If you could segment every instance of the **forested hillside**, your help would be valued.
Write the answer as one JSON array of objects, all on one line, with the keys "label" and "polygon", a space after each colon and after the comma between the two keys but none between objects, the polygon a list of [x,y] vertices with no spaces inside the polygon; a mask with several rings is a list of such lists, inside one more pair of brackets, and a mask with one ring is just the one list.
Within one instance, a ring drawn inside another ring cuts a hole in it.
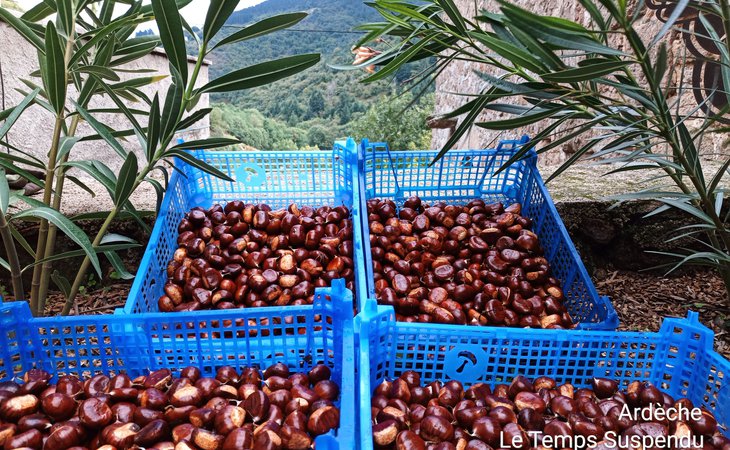
[{"label": "forested hillside", "polygon": [[[378,20],[379,15],[360,0],[268,0],[260,4],[234,13],[221,33],[221,38],[248,24],[284,12],[305,11],[310,15],[290,30],[283,30],[254,40],[222,47],[211,54],[210,77],[214,78],[236,68],[293,54],[318,52],[322,54],[322,63],[302,73],[261,88],[212,96],[211,100],[218,108],[212,116],[212,133],[235,136],[253,147],[265,149],[286,148],[329,147],[334,139],[348,135],[382,140],[391,136],[375,134],[382,131],[382,114],[376,111],[392,111],[384,107],[405,89],[404,82],[425,66],[417,65],[400,71],[394,79],[367,85],[358,82],[365,74],[360,71],[339,71],[328,66],[336,64],[349,64],[352,60],[351,48],[362,35],[353,29],[362,23]],[[425,104],[423,108],[407,112],[402,119],[408,122],[408,135],[398,134],[393,146],[427,146],[430,138],[423,122],[431,107]],[[397,103],[405,106],[407,97],[398,98]],[[395,122],[402,118],[398,111],[392,115]]]}]

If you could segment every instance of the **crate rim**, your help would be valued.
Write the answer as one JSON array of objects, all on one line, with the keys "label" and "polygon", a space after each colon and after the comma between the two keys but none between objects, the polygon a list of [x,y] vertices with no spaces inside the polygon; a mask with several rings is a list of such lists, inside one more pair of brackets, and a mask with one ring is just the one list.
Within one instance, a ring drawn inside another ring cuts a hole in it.
[{"label": "crate rim", "polygon": [[[606,308],[606,316],[604,320],[598,323],[586,322],[579,322],[575,330],[616,330],[620,323],[619,317],[609,297],[599,295],[571,238],[562,220],[557,220],[557,228],[561,237],[566,244],[571,257],[575,261],[578,276],[589,281],[586,286],[588,296],[596,303],[599,299]],[[358,147],[358,163],[361,181],[361,204],[364,209],[369,194],[365,186],[366,171],[364,165],[366,158],[377,158],[376,153],[385,153],[390,162],[389,168],[394,174],[395,170],[391,154],[404,155],[439,155],[439,150],[391,150],[386,142],[371,142],[365,137]],[[550,214],[559,218],[556,206],[537,167],[537,154],[533,145],[523,157],[512,164],[523,164],[530,168],[532,174],[535,178],[535,185],[540,191],[544,198]],[[483,149],[454,149],[448,151],[459,154],[467,154],[477,152],[491,153],[495,155],[515,153],[523,146],[530,142],[529,136],[525,134],[518,139],[503,139],[499,141],[496,147]],[[369,228],[366,208],[360,216],[363,236],[362,240],[366,256],[370,253]],[[366,274],[365,281],[368,297],[374,297],[374,289],[373,274],[371,264],[367,264],[367,256],[365,267]],[[463,325],[449,325],[459,327]],[[397,201],[401,198],[394,197]]]},{"label": "crate rim", "polygon": [[[336,437],[330,433],[316,437],[314,441],[318,447],[327,450],[348,450],[356,447],[355,435],[357,428],[357,399],[356,366],[354,317],[347,315],[345,320],[339,321],[342,334],[342,352],[334,358],[333,363],[340,366],[340,421]],[[109,335],[114,335],[113,326],[127,327],[139,322],[143,323],[171,317],[169,313],[110,314],[96,315],[35,317],[31,314],[28,302],[24,300],[6,301],[0,295],[0,311],[9,311],[18,330],[25,328],[31,330],[35,327],[67,327],[97,325],[101,322],[110,326]],[[324,288],[317,288],[320,292],[330,296],[331,308],[333,315],[338,308],[344,311],[353,311],[353,294],[345,285],[343,280],[334,280],[331,286]],[[227,310],[216,310],[200,311],[195,318],[208,319],[234,319],[264,312],[270,308],[239,308],[237,314]],[[35,335],[30,341],[20,340],[21,357],[31,351],[35,354],[45,355],[45,350],[36,347],[39,336]],[[49,361],[41,359],[37,361],[27,362],[20,362],[25,369],[38,366],[47,370]],[[315,305],[292,306],[289,310],[294,314],[312,310],[313,306],[326,308],[315,301]],[[89,369],[94,373],[113,373],[119,369],[101,366]],[[252,338],[221,338],[221,347],[232,340]],[[201,368],[212,365],[198,360],[194,365]],[[217,361],[212,367],[225,365],[225,361]],[[59,375],[54,370],[53,375],[54,381]],[[96,359],[104,359],[99,354]],[[10,373],[11,379],[17,378]],[[153,369],[149,365],[146,370]],[[351,407],[354,411],[346,411]]]},{"label": "crate rim", "polygon": [[[572,339],[577,341],[581,336],[598,338],[605,337],[614,337],[618,335],[645,338],[670,339],[677,327],[699,337],[699,346],[697,350],[710,357],[717,357],[726,364],[725,372],[730,374],[730,361],[714,350],[713,344],[715,333],[699,321],[699,313],[688,309],[686,317],[663,317],[659,331],[623,331],[601,330],[581,330],[573,332],[566,330],[527,329],[500,327],[469,327],[465,330],[471,337],[480,341],[493,338],[523,340],[531,339],[540,340],[550,340],[558,342],[566,342]],[[418,328],[423,329],[423,324],[396,321],[392,307],[377,304],[374,299],[368,299],[367,305],[364,311],[356,316],[355,325],[357,332],[357,342],[356,349],[358,361],[359,377],[358,383],[360,396],[358,410],[360,414],[357,433],[358,440],[363,444],[373,443],[370,435],[363,436],[363,433],[371,433],[372,428],[371,419],[370,398],[375,387],[370,384],[371,376],[370,331],[372,323],[387,315],[387,322],[389,327],[406,330]],[[450,331],[451,325],[429,324],[429,329]],[[680,359],[673,366],[682,368],[686,354]],[[730,438],[730,429],[720,427],[720,431]],[[395,362],[387,359],[387,365]],[[661,363],[667,355],[662,355]],[[726,388],[730,388],[730,383]]]},{"label": "crate rim", "polygon": [[[222,151],[214,151],[198,149],[184,151],[196,157],[203,155],[239,156],[243,153],[259,154],[264,153],[279,154],[283,153],[295,156],[317,156],[330,155],[337,158],[335,151],[343,151],[345,161],[352,165],[353,191],[351,214],[355,217],[356,209],[360,209],[360,192],[357,185],[360,178],[358,173],[358,143],[351,137],[334,141],[332,149],[314,150],[258,150],[246,152],[226,150]],[[164,222],[170,212],[170,206],[173,196],[166,190],[157,215],[146,247],[136,273],[141,273],[149,267],[154,257],[161,235],[164,231]],[[137,314],[134,310],[134,298],[141,295],[145,282],[144,277],[136,275],[123,306],[114,313],[125,314]],[[174,170],[167,186],[174,186],[183,175],[184,168],[191,166],[175,156],[173,162],[178,170]],[[355,304],[361,309],[360,294],[366,292],[367,282],[362,275],[356,278]],[[362,254],[362,230],[358,230],[353,221],[353,244],[355,255]],[[185,314],[185,312],[160,313],[163,314]],[[358,265],[357,258],[353,258],[356,270]],[[233,308],[237,310],[245,308]],[[364,265],[364,261],[360,264]]]}]

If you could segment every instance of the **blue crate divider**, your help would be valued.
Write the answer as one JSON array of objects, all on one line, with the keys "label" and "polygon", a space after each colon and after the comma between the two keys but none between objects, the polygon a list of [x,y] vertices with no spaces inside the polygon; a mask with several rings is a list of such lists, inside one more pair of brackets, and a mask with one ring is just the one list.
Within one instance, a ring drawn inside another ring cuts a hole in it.
[{"label": "blue crate divider", "polygon": [[367,288],[369,297],[375,297],[366,202],[372,198],[392,199],[399,208],[409,196],[417,195],[426,202],[444,201],[457,204],[463,204],[474,198],[481,198],[488,202],[521,203],[523,214],[533,220],[532,230],[538,235],[554,276],[561,281],[565,296],[565,304],[571,316],[581,329],[615,330],[618,326],[618,317],[608,297],[599,296],[561,219],[538,171],[536,154],[532,150],[526,158],[495,174],[521,146],[529,141],[526,135],[519,140],[502,140],[495,149],[479,150],[451,150],[430,167],[438,151],[391,151],[386,143],[370,143],[367,139],[361,142],[358,154],[358,163],[361,176],[361,214]]},{"label": "blue crate divider", "polygon": [[[214,376],[217,367],[228,365],[238,368],[257,365],[262,369],[277,362],[284,362],[294,371],[304,371],[321,362],[332,369],[332,379],[342,387],[339,405],[341,412],[340,426],[337,431],[318,437],[315,442],[317,449],[348,450],[355,448],[356,416],[355,405],[355,365],[352,295],[341,280],[336,280],[331,288],[317,288],[313,306],[290,306],[282,318],[282,324],[274,325],[272,319],[279,315],[270,308],[254,308],[220,311],[197,311],[195,322],[180,314],[159,313],[33,318],[26,302],[0,303],[0,381],[13,379],[32,367],[42,368],[57,376],[69,374],[85,377],[102,372],[110,374],[124,372],[133,377],[166,367],[175,372],[189,365],[198,366],[206,376]],[[249,338],[235,338],[236,333],[242,333]],[[269,325],[261,325],[263,318],[270,319]],[[284,323],[287,317],[292,318],[291,323]]]},{"label": "blue crate divider", "polygon": [[[206,208],[216,203],[238,200],[251,203],[267,203],[273,208],[286,208],[291,202],[315,207],[345,205],[352,211],[354,255],[362,254],[359,190],[355,188],[358,177],[357,162],[357,145],[353,139],[335,142],[333,150],[323,151],[207,151],[199,150],[190,152],[193,156],[206,162],[234,179],[234,182],[224,181],[177,159],[175,163],[177,168],[172,175],[144,255],[124,308],[125,313],[159,312],[158,301],[166,281],[166,268],[177,247],[177,227],[186,212],[197,205]],[[354,257],[357,296],[366,292],[364,260]]]},{"label": "blue crate divider", "polygon": [[396,322],[392,307],[377,305],[370,299],[365,311],[357,316],[359,393],[359,441],[364,449],[373,449],[371,424],[370,401],[373,390],[385,379],[393,379],[406,370],[415,370],[420,373],[422,382],[457,379],[467,387],[480,381],[493,386],[498,383],[508,383],[518,374],[532,379],[543,375],[555,378],[558,383],[571,383],[578,387],[589,387],[592,376],[616,379],[623,390],[632,380],[649,381],[675,398],[687,397],[697,406],[703,406],[713,413],[727,435],[730,424],[730,362],[713,350],[713,332],[699,323],[697,313],[689,312],[687,319],[665,318],[659,332],[624,332],[593,330],[578,331],[485,327],[462,327]]}]

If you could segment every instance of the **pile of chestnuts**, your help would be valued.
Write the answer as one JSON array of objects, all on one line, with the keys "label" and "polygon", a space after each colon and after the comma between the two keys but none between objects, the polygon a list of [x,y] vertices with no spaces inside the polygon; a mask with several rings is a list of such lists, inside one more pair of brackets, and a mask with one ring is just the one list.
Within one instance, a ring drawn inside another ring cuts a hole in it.
[{"label": "pile of chestnuts", "polygon": [[375,390],[371,399],[373,441],[376,449],[417,450],[568,449],[624,450],[629,448],[648,450],[687,448],[699,450],[730,450],[730,441],[720,433],[716,419],[709,411],[696,407],[686,398],[676,400],[649,383],[634,381],[623,391],[615,380],[594,377],[591,389],[578,389],[570,384],[559,384],[552,378],[540,377],[531,381],[523,376],[516,376],[510,384],[497,384],[493,389],[487,384],[477,383],[465,390],[459,381],[435,382],[422,385],[419,374],[407,370],[397,379],[384,381]]},{"label": "pile of chestnuts", "polygon": [[192,208],[179,223],[177,241],[178,247],[167,267],[167,281],[157,305],[162,312],[312,304],[315,288],[329,286],[333,279],[345,278],[347,288],[354,291],[353,230],[349,209],[344,206],[314,208],[292,204],[286,209],[273,210],[266,204],[251,205],[237,200],[223,205],[216,204],[207,210],[199,207]]},{"label": "pile of chestnuts", "polygon": [[393,200],[369,199],[367,205],[376,297],[379,303],[394,306],[397,320],[413,322],[522,327],[555,329],[576,327],[563,304],[564,294],[559,281],[553,277],[537,237],[530,229],[531,220],[521,215],[521,204],[515,204],[505,207],[500,203],[487,204],[482,199],[474,199],[462,206],[440,202],[428,206],[417,197],[410,197],[399,210]]},{"label": "pile of chestnuts", "polygon": [[173,377],[170,370],[162,369],[134,379],[122,374],[110,377],[101,374],[85,380],[72,376],[61,376],[55,385],[50,384],[51,375],[43,370],[33,369],[24,374],[22,384],[11,381],[0,383],[0,448],[7,450],[122,450],[127,449],[168,450],[311,449],[315,437],[338,427],[340,411],[334,404],[339,397],[339,386],[330,379],[330,369],[324,365],[316,365],[306,373],[290,373],[287,365],[276,363],[262,372],[255,368],[245,368],[240,372],[229,366],[219,368],[215,377],[202,377],[199,368],[189,367],[181,370],[178,377]]}]

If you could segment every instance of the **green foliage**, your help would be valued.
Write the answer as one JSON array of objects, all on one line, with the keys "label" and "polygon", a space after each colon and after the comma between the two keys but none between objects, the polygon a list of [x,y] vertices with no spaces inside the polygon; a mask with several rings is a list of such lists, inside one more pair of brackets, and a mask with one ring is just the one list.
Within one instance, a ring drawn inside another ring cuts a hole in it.
[{"label": "green foliage", "polygon": [[373,141],[383,141],[388,142],[390,148],[399,150],[424,149],[430,148],[431,134],[426,125],[426,118],[433,109],[433,95],[426,96],[410,108],[409,106],[413,99],[411,95],[405,93],[404,95],[387,99],[372,107],[363,115],[353,123],[353,130],[358,139],[367,138]]},{"label": "green foliage", "polygon": [[[100,254],[109,261],[120,278],[131,278],[116,252],[140,245],[130,239],[107,233],[110,224],[120,214],[128,215],[147,227],[129,200],[141,183],[152,183],[158,196],[158,206],[166,186],[148,175],[155,170],[167,171],[175,157],[222,179],[231,180],[229,176],[186,152],[190,148],[212,149],[239,143],[237,139],[217,137],[173,145],[176,132],[192,125],[211,112],[210,108],[198,110],[185,117],[186,112],[194,110],[203,92],[230,92],[262,86],[295,75],[319,62],[320,54],[287,55],[262,62],[247,60],[247,66],[240,68],[240,61],[202,86],[196,87],[202,64],[215,39],[220,50],[238,40],[249,39],[289,27],[303,18],[305,13],[267,18],[248,30],[252,33],[222,41],[216,35],[233,12],[239,0],[212,0],[204,25],[205,35],[192,49],[198,63],[189,71],[185,34],[189,28],[178,12],[191,0],[152,0],[151,5],[139,0],[44,0],[19,18],[1,7],[0,18],[37,48],[38,70],[22,81],[30,88],[20,103],[0,113],[0,145],[11,149],[10,153],[0,153],[0,231],[7,257],[0,265],[11,273],[15,299],[23,299],[26,295],[21,276],[23,270],[33,270],[30,294],[31,308],[36,315],[44,312],[50,281],[68,298],[62,314],[68,314],[90,268],[101,277]],[[103,185],[115,205],[112,210],[102,215],[105,220],[97,234],[91,237],[79,228],[75,218],[67,218],[61,214],[64,184],[67,178],[89,192],[95,192],[77,178],[65,175],[70,168],[82,171]],[[47,137],[48,161],[40,161],[1,140],[26,109],[33,105],[44,108],[55,116],[53,133]],[[114,67],[143,58],[161,43],[168,57],[171,83],[161,103],[159,93],[150,98],[139,89],[158,81],[165,76],[144,76],[122,80]],[[82,139],[97,141],[100,149],[112,150],[124,162],[117,173],[99,160],[73,160],[74,145]],[[6,170],[22,176],[44,188],[42,201],[10,191],[4,176]],[[7,216],[15,219],[34,218],[40,221],[38,240],[35,250],[23,239]],[[77,256],[85,256],[72,283],[53,269],[53,262]],[[113,129],[98,118],[101,112],[120,115],[132,126],[126,130]],[[55,254],[56,234],[59,229],[80,247],[62,254]],[[136,26],[155,20],[160,36],[133,36]],[[145,158],[125,149],[119,138],[135,135]],[[99,96],[107,97],[116,107],[96,110],[88,106]],[[294,146],[278,128],[263,126],[272,139]],[[31,265],[20,267],[18,250],[27,251],[35,260]],[[86,122],[95,133],[83,137],[75,135],[81,122]],[[43,181],[28,171],[27,167],[42,170]],[[141,105],[131,109],[125,101]],[[298,139],[304,145],[305,137],[302,131]]]},{"label": "green foliage", "polygon": [[[212,77],[218,77],[232,67],[242,64],[250,64],[260,59],[278,58],[297,53],[320,52],[323,60],[314,69],[302,72],[287,79],[287,94],[281,95],[282,83],[275,83],[249,90],[243,94],[239,92],[212,93],[211,100],[213,106],[224,104],[235,107],[238,111],[256,109],[266,117],[278,120],[293,128],[306,129],[304,122],[322,118],[325,128],[347,124],[360,114],[381,102],[383,97],[399,93],[413,85],[407,82],[428,65],[427,61],[401,67],[396,73],[395,83],[380,83],[357,87],[359,72],[334,70],[329,65],[348,64],[353,60],[350,51],[362,34],[353,31],[356,26],[365,20],[374,20],[379,16],[362,2],[347,0],[304,0],[293,2],[286,0],[269,0],[233,13],[212,43],[217,46],[235,36],[242,37],[256,31],[258,23],[277,13],[291,21],[297,21],[295,30],[285,30],[250,41],[243,41],[216,48],[207,56],[213,63],[209,69]],[[233,129],[221,130],[219,125],[216,132],[225,132],[232,135],[241,134]],[[295,11],[308,11],[309,15],[302,19]],[[260,141],[244,143],[257,147]],[[192,39],[188,43],[191,50],[194,43]],[[328,136],[336,135],[329,131]]]},{"label": "green foliage", "polygon": [[249,147],[266,150],[283,150],[317,148],[326,149],[331,148],[334,141],[347,135],[343,127],[335,126],[329,126],[326,120],[316,119],[302,123],[301,127],[291,126],[280,120],[264,116],[261,112],[255,109],[242,109],[226,104],[221,104],[216,106],[211,114],[211,133],[216,136],[233,136]]},{"label": "green foliage", "polygon": [[[680,26],[678,20],[689,2],[685,0],[672,1],[672,13],[657,34],[643,39],[636,31],[636,22],[648,14],[646,3],[631,4],[622,0],[579,0],[592,19],[590,29],[570,20],[539,15],[501,0],[496,13],[483,12],[475,18],[464,17],[452,8],[451,0],[405,1],[375,0],[373,4],[386,21],[363,26],[372,31],[365,41],[384,35],[391,41],[388,49],[365,64],[377,64],[381,69],[363,81],[371,82],[398,70],[402,65],[439,53],[436,65],[442,69],[457,59],[490,66],[492,75],[481,74],[486,86],[479,92],[462,92],[469,101],[445,117],[464,116],[438,157],[448,151],[472,126],[498,130],[510,129],[545,121],[545,127],[511,159],[517,160],[533,147],[541,154],[581,136],[591,136],[551,177],[555,177],[586,156],[598,164],[612,164],[612,172],[660,169],[664,176],[645,179],[653,185],[642,191],[619,196],[617,200],[654,199],[663,205],[650,214],[658,214],[672,207],[695,217],[698,223],[677,231],[675,238],[696,239],[705,249],[673,253],[678,262],[671,269],[685,263],[717,267],[730,294],[730,213],[724,205],[728,190],[720,187],[720,181],[730,175],[730,154],[709,180],[704,177],[700,149],[708,144],[709,133],[727,133],[730,128],[723,126],[730,94],[730,0],[713,0],[692,3],[693,12],[707,33],[701,37],[718,50],[719,74],[702,105],[689,110],[681,103],[695,87],[684,71],[695,62],[679,57],[679,64],[668,65],[667,47],[676,48],[668,33],[671,29],[690,37],[696,28]],[[512,116],[503,120],[478,121],[483,111],[499,111]],[[721,99],[719,110],[706,107]]]}]

